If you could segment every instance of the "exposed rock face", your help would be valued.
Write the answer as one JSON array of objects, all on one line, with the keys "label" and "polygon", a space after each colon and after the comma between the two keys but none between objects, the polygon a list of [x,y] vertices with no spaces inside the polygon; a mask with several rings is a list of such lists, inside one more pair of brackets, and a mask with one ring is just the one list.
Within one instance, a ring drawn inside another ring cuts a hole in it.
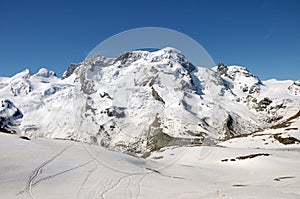
[{"label": "exposed rock face", "polygon": [[289,93],[292,95],[299,96],[300,94],[300,80],[296,81],[294,81],[293,84],[288,87]]},{"label": "exposed rock face", "polygon": [[66,70],[62,76],[62,79],[65,79],[72,75],[73,73],[76,69],[77,68],[81,65],[79,64],[70,64],[67,70],[67,72]]},{"label": "exposed rock face", "polygon": [[257,103],[256,110],[258,111],[262,111],[266,109],[272,102],[273,101],[268,98],[265,98],[263,99]]},{"label": "exposed rock face", "polygon": [[15,106],[11,101],[6,99],[2,99],[1,101],[0,114],[0,131],[10,133],[17,133],[18,131],[19,121],[23,116],[23,115],[20,110],[16,107]]},{"label": "exposed rock face", "polygon": [[253,75],[249,72],[247,68],[239,66],[227,67],[224,63],[220,62],[216,70],[225,80],[230,81],[228,82],[233,81],[239,85],[239,89],[243,92],[249,94],[259,93],[260,91],[260,87],[263,85],[261,81],[258,77]]}]

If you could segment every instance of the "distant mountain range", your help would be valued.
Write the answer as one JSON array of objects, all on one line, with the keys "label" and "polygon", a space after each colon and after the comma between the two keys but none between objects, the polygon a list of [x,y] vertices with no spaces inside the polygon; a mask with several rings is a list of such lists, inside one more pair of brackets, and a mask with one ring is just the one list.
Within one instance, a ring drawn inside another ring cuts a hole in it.
[{"label": "distant mountain range", "polygon": [[300,104],[300,81],[289,80],[283,81],[274,80],[262,81],[242,66],[227,66],[222,63],[210,69],[196,66],[189,62],[181,52],[172,48],[165,48],[154,52],[140,51],[127,52],[115,58],[107,58],[100,56],[91,57],[78,64],[71,64],[61,79],[57,77],[54,72],[43,69],[34,74],[26,70],[10,78],[0,77],[0,95],[1,99],[0,116],[0,131],[18,134],[33,138],[40,137],[66,139],[100,145],[133,155],[145,157],[163,147],[203,144],[210,144],[231,138],[260,131],[265,131],[275,126],[282,129],[288,120],[299,118]]}]

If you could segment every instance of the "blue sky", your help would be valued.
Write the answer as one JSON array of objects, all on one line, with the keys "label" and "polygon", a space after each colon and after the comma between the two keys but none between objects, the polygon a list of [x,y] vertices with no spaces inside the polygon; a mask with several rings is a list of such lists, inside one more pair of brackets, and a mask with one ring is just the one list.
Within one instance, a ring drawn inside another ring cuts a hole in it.
[{"label": "blue sky", "polygon": [[228,65],[233,64],[244,65],[254,74],[264,79],[276,78],[281,79],[300,79],[300,1],[294,0],[281,1],[269,0],[235,1],[231,0],[221,1],[212,0],[202,1],[173,1],[166,0],[138,1],[91,1],[87,0],[83,1],[31,0],[22,1],[10,0],[0,0],[0,76],[10,76],[26,68],[36,72],[38,68],[45,67],[55,71],[60,76],[70,63],[76,63],[82,61],[95,46],[100,42],[115,34],[129,29],[148,26],[169,28],[184,33],[199,42],[207,51],[216,63],[221,61]]}]

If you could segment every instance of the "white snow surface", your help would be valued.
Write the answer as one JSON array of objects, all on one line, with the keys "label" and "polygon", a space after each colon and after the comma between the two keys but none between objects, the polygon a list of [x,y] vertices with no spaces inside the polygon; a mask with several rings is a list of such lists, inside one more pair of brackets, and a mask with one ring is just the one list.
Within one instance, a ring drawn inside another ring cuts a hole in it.
[{"label": "white snow surface", "polygon": [[[31,141],[21,139],[16,136],[5,134],[0,134],[0,198],[66,198],[122,198],[126,199],[137,198],[240,198],[299,198],[300,169],[299,149],[287,150],[255,149],[206,146],[190,147],[170,147],[156,152],[146,159],[140,159],[117,152],[113,152],[101,147],[63,140],[35,139]],[[176,154],[181,155],[170,163],[169,159],[173,159]],[[256,155],[256,157],[242,159],[250,155]]]}]

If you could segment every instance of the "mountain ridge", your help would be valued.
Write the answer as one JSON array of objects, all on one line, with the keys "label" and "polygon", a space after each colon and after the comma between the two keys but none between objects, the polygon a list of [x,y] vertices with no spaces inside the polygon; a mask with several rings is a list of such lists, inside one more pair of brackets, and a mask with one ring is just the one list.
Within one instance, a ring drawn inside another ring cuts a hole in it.
[{"label": "mountain ridge", "polygon": [[221,64],[210,69],[192,65],[178,50],[171,48],[167,48],[153,52],[140,51],[126,52],[114,58],[107,58],[100,56],[91,57],[78,64],[71,64],[60,80],[54,72],[43,69],[34,74],[26,70],[10,78],[0,78],[0,91],[2,98],[10,100],[20,109],[24,116],[17,119],[19,124],[15,133],[32,137],[62,138],[76,140],[100,145],[137,156],[144,156],[152,151],[168,146],[178,146],[190,144],[203,144],[203,142],[217,142],[241,134],[247,134],[279,124],[298,112],[300,103],[298,95],[300,86],[298,81],[262,81],[244,67]]}]

